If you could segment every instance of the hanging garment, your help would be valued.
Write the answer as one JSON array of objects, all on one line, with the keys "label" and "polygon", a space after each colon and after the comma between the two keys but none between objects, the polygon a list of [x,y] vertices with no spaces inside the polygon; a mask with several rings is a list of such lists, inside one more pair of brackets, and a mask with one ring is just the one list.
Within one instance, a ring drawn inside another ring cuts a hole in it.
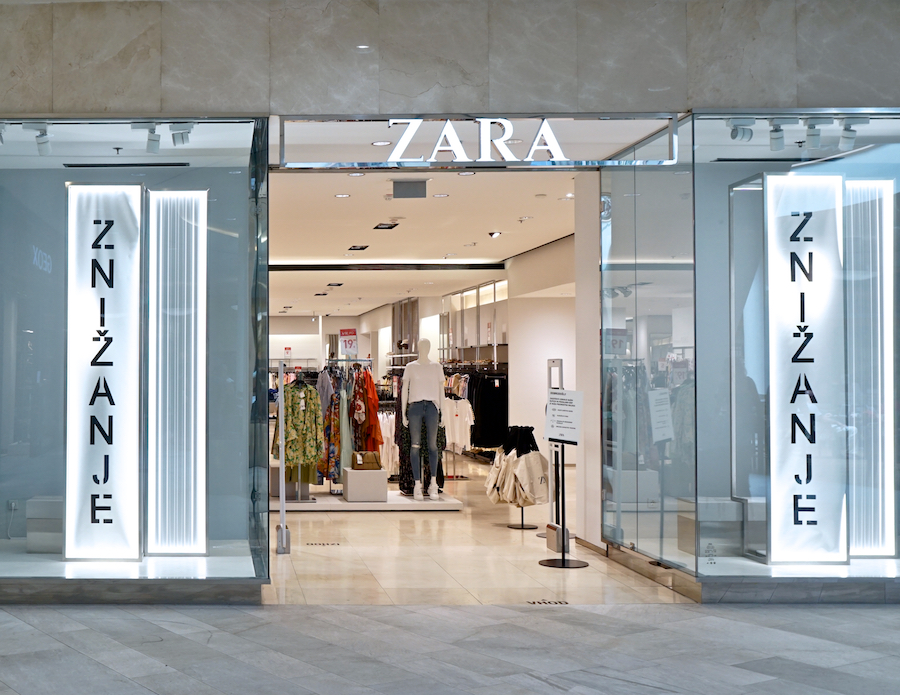
[{"label": "hanging garment", "polygon": [[323,370],[319,373],[316,385],[316,389],[320,397],[320,401],[322,412],[326,412],[331,402],[331,397],[334,391],[332,379],[327,370]]},{"label": "hanging garment", "polygon": [[449,398],[444,400],[442,408],[442,423],[447,433],[447,449],[458,454],[471,448],[471,429],[474,422],[474,412],[468,400],[454,400]]},{"label": "hanging garment", "polygon": [[485,484],[488,497],[494,504],[503,502],[522,507],[549,503],[549,465],[545,457],[539,451],[533,435],[533,428],[515,426],[508,429],[503,448],[497,455]]},{"label": "hanging garment", "polygon": [[347,391],[343,387],[339,393],[340,401],[340,424],[341,442],[340,453],[341,471],[345,470],[351,467],[352,462],[353,442],[353,431],[350,423]]},{"label": "hanging garment", "polygon": [[[285,482],[297,482],[313,484],[318,483],[318,466],[324,455],[324,425],[317,391],[308,385],[284,386]],[[279,458],[280,452],[279,424],[277,420],[271,451],[273,456]]]},{"label": "hanging garment", "polygon": [[324,419],[324,454],[318,466],[318,481],[320,485],[326,479],[330,481],[339,481],[341,476],[341,426],[340,422],[341,400],[339,394],[333,392]]},{"label": "hanging garment", "polygon": [[392,412],[379,412],[378,417],[383,438],[383,442],[380,449],[382,466],[390,475],[397,475],[399,471],[399,448],[394,440],[395,421],[397,416]]},{"label": "hanging garment", "polygon": [[474,421],[472,432],[472,445],[481,448],[488,448],[497,447],[502,444],[507,433],[508,425],[508,382],[505,375],[497,375],[491,376],[478,374],[474,389],[473,407]]},{"label": "hanging garment", "polygon": [[364,451],[379,451],[383,441],[378,415],[379,409],[379,401],[375,384],[370,371],[366,370],[362,372],[363,386],[365,391],[366,407],[366,416],[361,427],[361,437]]}]

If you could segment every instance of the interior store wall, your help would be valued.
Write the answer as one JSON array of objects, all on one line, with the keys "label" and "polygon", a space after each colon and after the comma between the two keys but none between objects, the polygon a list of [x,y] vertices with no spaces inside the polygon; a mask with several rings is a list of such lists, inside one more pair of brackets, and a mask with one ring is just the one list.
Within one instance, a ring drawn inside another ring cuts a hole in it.
[{"label": "interior store wall", "polygon": [[[575,298],[571,297],[558,298],[510,298],[509,305],[510,342],[509,347],[509,425],[533,426],[535,438],[543,454],[549,459],[549,444],[544,440],[545,410],[547,398],[547,359],[564,359],[565,385],[573,390],[577,382],[575,341],[576,329]],[[568,464],[575,464],[578,447],[566,447],[566,460]]]},{"label": "interior store wall", "polygon": [[900,44],[894,40],[900,9],[894,0],[849,3],[844,0],[628,0],[524,0],[443,0],[437,4],[412,0],[347,0],[325,3],[261,3],[256,0],[140,2],[67,2],[0,4],[0,91],[6,113],[193,113],[370,114],[423,113],[681,111],[701,107],[900,106],[900,82],[896,78]]},{"label": "interior store wall", "polygon": [[[10,513],[4,500],[20,500],[10,531],[11,536],[25,536],[24,501],[36,495],[63,496],[65,483],[65,347],[66,182],[122,183],[122,171],[62,169],[0,170],[0,301],[3,359],[1,363],[0,403],[4,404],[0,422],[0,495],[3,523],[9,525]],[[247,539],[249,511],[248,474],[251,372],[248,253],[251,246],[246,178],[230,175],[229,169],[199,168],[131,170],[147,188],[158,190],[210,190],[210,197],[219,201],[209,205],[209,264],[208,325],[208,381],[209,539]],[[51,258],[49,271],[33,263],[35,247]],[[7,353],[5,347],[14,343],[15,351]]]}]

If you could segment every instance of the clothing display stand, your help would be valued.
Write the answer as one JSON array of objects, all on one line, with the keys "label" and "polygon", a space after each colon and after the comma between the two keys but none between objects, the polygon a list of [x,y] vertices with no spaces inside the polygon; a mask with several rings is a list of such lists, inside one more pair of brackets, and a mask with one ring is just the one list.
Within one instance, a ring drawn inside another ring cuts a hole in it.
[{"label": "clothing display stand", "polygon": [[[554,470],[554,495],[556,511],[561,538],[559,545],[561,556],[557,558],[548,559],[539,561],[542,566],[558,568],[583,568],[588,566],[587,562],[580,560],[566,557],[569,543],[569,536],[566,524],[565,484],[565,441],[550,439]],[[548,364],[548,389],[563,389],[563,359],[549,359]],[[553,369],[558,369],[558,386],[553,386]]]},{"label": "clothing display stand", "polygon": [[508,528],[512,529],[521,530],[534,530],[538,528],[538,525],[529,524],[525,524],[524,517],[524,507],[520,507],[521,516],[521,520],[520,524],[507,524]]},{"label": "clothing display stand", "polygon": [[285,454],[284,421],[284,362],[279,362],[278,418],[279,432],[279,473],[280,477],[279,486],[279,523],[276,528],[277,544],[277,554],[290,554],[290,532],[286,524],[285,489]]}]

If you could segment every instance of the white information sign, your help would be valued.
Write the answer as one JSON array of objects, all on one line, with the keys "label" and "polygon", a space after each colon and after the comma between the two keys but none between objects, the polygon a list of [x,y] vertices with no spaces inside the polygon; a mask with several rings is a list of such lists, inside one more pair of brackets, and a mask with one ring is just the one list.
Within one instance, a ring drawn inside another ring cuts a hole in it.
[{"label": "white information sign", "polygon": [[652,434],[652,439],[654,443],[667,441],[674,439],[674,431],[672,413],[668,389],[653,389],[648,392],[650,417]]},{"label": "white information sign", "polygon": [[285,347],[284,350],[284,359],[289,360],[291,359],[292,355],[292,348],[290,347]]},{"label": "white information sign", "polygon": [[766,217],[766,263],[768,296],[770,472],[770,563],[848,562],[846,388],[844,337],[843,222],[843,177],[832,175],[766,175],[764,182]]},{"label": "white information sign", "polygon": [[138,185],[68,185],[67,368],[67,418],[65,528],[65,559],[140,560],[141,344],[141,255],[140,232],[142,187]]},{"label": "white information sign", "polygon": [[345,355],[352,356],[358,355],[358,348],[357,333],[356,329],[340,329],[340,352]]},{"label": "white information sign", "polygon": [[556,389],[549,389],[544,438],[548,441],[576,445],[580,443],[582,426],[583,393],[579,391]]}]

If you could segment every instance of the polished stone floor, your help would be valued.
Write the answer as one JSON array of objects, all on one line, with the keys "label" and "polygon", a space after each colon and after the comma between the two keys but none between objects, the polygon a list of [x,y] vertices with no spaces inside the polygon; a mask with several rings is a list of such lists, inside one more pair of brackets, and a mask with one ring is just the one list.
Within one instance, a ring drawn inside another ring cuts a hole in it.
[{"label": "polished stone floor", "polygon": [[39,695],[223,695],[559,695],[629,695],[766,693],[770,695],[892,695],[900,690],[900,606],[706,606],[694,604],[561,606],[525,605],[498,606],[355,606],[147,607],[83,606],[7,607],[0,610],[0,694]]},{"label": "polished stone floor", "polygon": [[[287,525],[291,532],[291,555],[275,553],[275,529],[279,514],[270,514],[271,539],[270,570],[273,584],[263,587],[263,602],[269,604],[366,605],[408,605],[525,604],[539,600],[582,604],[690,602],[686,598],[584,547],[571,543],[572,554],[590,564],[584,569],[557,569],[540,566],[538,560],[554,557],[536,531],[512,530],[506,525],[520,521],[520,510],[505,504],[493,505],[485,495],[484,482],[488,467],[459,457],[456,469],[469,479],[447,481],[444,490],[466,504],[461,512],[357,512],[287,513]],[[547,505],[525,509],[526,522],[544,527],[549,519]],[[574,528],[575,494],[567,494],[567,512]],[[574,468],[566,468],[568,491],[575,493]]]}]

